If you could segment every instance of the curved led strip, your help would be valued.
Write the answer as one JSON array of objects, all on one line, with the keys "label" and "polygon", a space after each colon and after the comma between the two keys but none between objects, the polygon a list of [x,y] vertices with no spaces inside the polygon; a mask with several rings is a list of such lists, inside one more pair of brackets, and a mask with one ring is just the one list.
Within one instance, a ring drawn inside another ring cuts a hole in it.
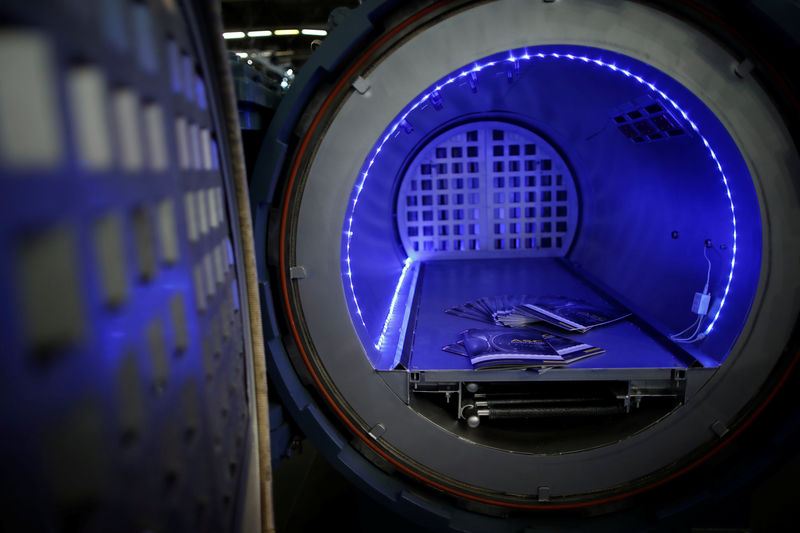
[{"label": "curved led strip", "polygon": [[[355,189],[346,232],[345,261],[347,265],[346,275],[353,302],[362,325],[366,327],[354,288],[350,263],[350,250],[353,219],[358,199],[371,169],[383,146],[394,134],[411,113],[433,96],[440,97],[441,90],[456,81],[479,72],[484,69],[499,64],[552,58],[562,60],[580,61],[609,69],[632,79],[657,94],[671,105],[689,124],[702,141],[720,174],[725,188],[731,211],[733,234],[732,256],[729,275],[723,295],[717,310],[708,326],[695,340],[700,340],[711,332],[723,308],[731,286],[735,264],[737,245],[736,218],[734,205],[728,181],[718,157],[707,140],[700,132],[697,126],[677,103],[652,83],[629,71],[598,59],[579,55],[552,53],[543,53],[529,54],[526,49],[524,54],[516,57],[512,51],[506,59],[487,62],[463,70],[424,94],[403,114],[395,120],[375,150]],[[392,299],[384,327],[375,348],[382,347],[389,321],[396,303],[401,285],[409,266],[409,260],[406,261]]]},{"label": "curved led strip", "polygon": [[384,345],[390,324],[394,315],[398,297],[404,281],[411,267],[414,262],[412,258],[407,258],[404,263],[404,266],[395,288],[394,292],[381,334],[378,340],[374,345],[376,349],[380,350],[384,349]]}]

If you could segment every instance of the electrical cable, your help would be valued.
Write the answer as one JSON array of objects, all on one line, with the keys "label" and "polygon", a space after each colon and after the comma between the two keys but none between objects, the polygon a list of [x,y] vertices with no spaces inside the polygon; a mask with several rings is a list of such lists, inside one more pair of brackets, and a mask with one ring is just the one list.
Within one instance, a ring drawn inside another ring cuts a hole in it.
[{"label": "electrical cable", "polygon": [[[705,338],[705,334],[698,335],[701,326],[706,313],[698,314],[697,319],[690,326],[678,333],[670,335],[670,339],[677,343],[692,343],[697,342]],[[707,246],[704,244],[703,254],[708,264],[707,276],[702,295],[708,295],[711,271],[711,262],[707,254]],[[696,329],[687,337],[681,337],[684,333],[693,327]]]},{"label": "electrical cable", "polygon": [[698,322],[702,321],[700,316],[698,316],[696,320],[689,326],[680,332],[672,335],[670,335],[670,338],[674,340],[684,334],[684,333],[697,326]]},{"label": "electrical cable", "polygon": [[678,338],[672,337],[672,341],[679,343],[692,343],[697,342],[705,338],[705,335],[702,335],[695,337],[700,329],[703,321],[701,316],[697,322],[697,326],[690,336],[686,338]]},{"label": "electrical cable", "polygon": [[[271,463],[269,409],[265,345],[263,330],[253,224],[245,160],[234,84],[225,46],[221,39],[210,39],[210,45],[215,50],[214,65],[219,77],[220,98],[223,103],[223,118],[226,122],[232,170],[233,191],[238,209],[238,221],[241,233],[241,247],[243,259],[245,288],[248,299],[247,313],[242,319],[244,328],[251,343],[255,412],[255,418],[251,429],[255,434],[257,460],[251,470],[255,471],[258,479],[258,504],[260,512],[260,525],[252,524],[252,530],[262,533],[275,533],[275,522],[273,502],[273,475]],[[222,35],[222,19],[220,6],[211,7],[209,2],[209,21],[214,26],[213,35]],[[251,490],[248,486],[247,497]]]}]

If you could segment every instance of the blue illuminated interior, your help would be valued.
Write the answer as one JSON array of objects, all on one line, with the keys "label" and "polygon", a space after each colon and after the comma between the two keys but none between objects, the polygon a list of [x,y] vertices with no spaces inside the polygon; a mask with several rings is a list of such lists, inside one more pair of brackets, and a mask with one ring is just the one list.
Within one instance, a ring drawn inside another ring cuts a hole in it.
[{"label": "blue illuminated interior", "polygon": [[[452,129],[484,121],[500,121],[530,129],[556,147],[570,166],[580,197],[579,227],[571,247],[563,251],[560,262],[577,278],[590,284],[597,296],[626,306],[651,328],[705,367],[722,364],[747,318],[758,280],[761,258],[760,210],[747,166],[733,140],[711,110],[701,100],[669,76],[637,60],[605,50],[574,46],[546,46],[509,51],[482,59],[443,77],[407,105],[386,128],[359,173],[344,223],[342,245],[343,279],[353,323],[375,368],[393,369],[411,349],[419,369],[449,367],[436,346],[410,345],[408,330],[454,327],[435,314],[417,314],[426,305],[454,306],[469,300],[426,282],[422,264],[436,258],[416,259],[405,252],[398,231],[396,201],[399,186],[411,160]],[[477,284],[486,292],[516,287],[489,270],[498,270],[497,261],[516,261],[537,256],[517,249],[509,258],[475,263],[475,256],[447,257],[455,279],[467,268],[475,278],[496,279],[495,285]],[[711,305],[705,317],[692,313],[694,294],[709,291]],[[651,361],[647,352],[624,356],[644,367],[664,364]],[[630,350],[623,338],[619,350]]]}]

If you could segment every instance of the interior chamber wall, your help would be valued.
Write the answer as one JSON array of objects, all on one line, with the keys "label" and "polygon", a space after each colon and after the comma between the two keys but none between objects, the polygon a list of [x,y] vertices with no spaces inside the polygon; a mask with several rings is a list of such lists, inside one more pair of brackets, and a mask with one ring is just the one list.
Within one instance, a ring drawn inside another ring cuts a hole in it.
[{"label": "interior chamber wall", "polygon": [[[370,360],[378,368],[387,368],[394,356],[379,341],[391,317],[413,302],[399,301],[400,281],[407,283],[408,258],[401,244],[396,218],[398,189],[410,162],[436,136],[458,125],[485,120],[505,120],[528,128],[558,147],[571,169],[579,192],[579,227],[572,246],[563,256],[580,276],[595,284],[665,335],[680,332],[696,318],[691,309],[695,293],[703,290],[707,277],[712,299],[711,310],[702,329],[714,324],[704,341],[684,346],[700,363],[711,367],[723,361],[747,317],[759,276],[761,245],[760,211],[746,164],[734,142],[711,111],[696,97],[674,80],[642,62],[604,50],[572,46],[546,46],[499,53],[443,77],[404,108],[377,141],[356,182],[344,227],[342,250],[344,282],[353,321]],[[663,107],[684,133],[657,139],[632,139],[628,130],[638,112],[653,104]],[[464,260],[476,257],[466,252]]]}]

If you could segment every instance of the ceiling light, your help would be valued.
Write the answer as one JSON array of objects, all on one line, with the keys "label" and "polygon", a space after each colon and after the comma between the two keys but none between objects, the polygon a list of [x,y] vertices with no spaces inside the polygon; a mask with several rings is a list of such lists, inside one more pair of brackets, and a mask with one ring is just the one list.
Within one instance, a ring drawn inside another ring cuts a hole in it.
[{"label": "ceiling light", "polygon": [[301,32],[297,29],[277,29],[279,30],[274,30],[274,35],[278,36],[297,35]]},{"label": "ceiling light", "polygon": [[328,32],[326,31],[328,30],[318,29],[302,29],[301,32],[303,35],[318,36],[326,36]]},{"label": "ceiling light", "polygon": [[247,32],[247,36],[250,37],[265,37],[273,35],[272,31],[268,30],[257,30],[255,31],[251,31]]},{"label": "ceiling light", "polygon": [[223,39],[238,39],[243,38],[245,37],[245,33],[240,31],[236,31],[232,32],[226,32],[222,33]]},{"label": "ceiling light", "polygon": [[236,52],[236,55],[241,58],[246,58],[250,55],[246,52]]}]

